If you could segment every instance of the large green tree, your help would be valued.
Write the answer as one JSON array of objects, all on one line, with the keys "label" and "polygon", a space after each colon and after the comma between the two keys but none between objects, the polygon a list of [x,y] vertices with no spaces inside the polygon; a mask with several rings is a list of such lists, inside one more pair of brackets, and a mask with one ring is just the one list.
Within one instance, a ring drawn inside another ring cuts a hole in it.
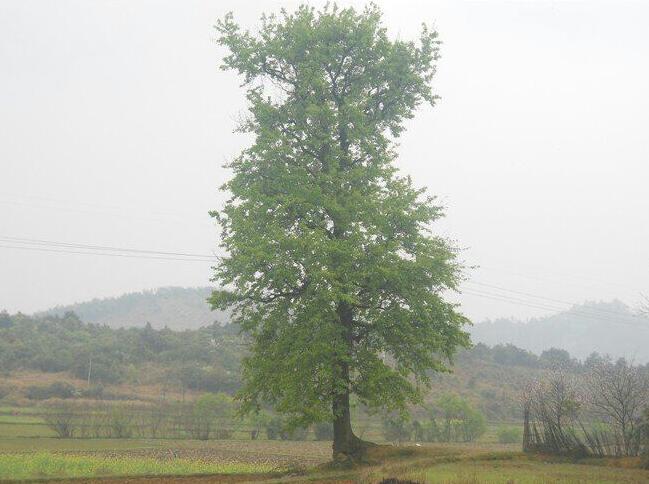
[{"label": "large green tree", "polygon": [[374,5],[360,11],[329,6],[319,11],[303,5],[293,13],[262,17],[259,33],[241,30],[230,14],[217,23],[218,42],[229,50],[222,67],[236,71],[243,77],[250,113],[239,129],[254,136],[253,144],[228,165],[234,177],[222,187],[232,194],[222,210],[211,213],[222,225],[222,246],[228,254],[216,265],[214,279],[224,290],[215,292],[210,301],[215,308],[231,309],[252,343],[249,357],[244,362],[243,408],[253,409],[266,402],[288,415],[296,426],[318,421],[333,421],[335,455],[352,457],[365,446],[353,433],[350,418],[350,394],[371,407],[401,408],[420,399],[420,389],[428,382],[431,371],[442,371],[458,346],[468,346],[468,337],[462,328],[467,321],[443,295],[457,286],[462,272],[455,248],[445,239],[430,234],[431,223],[442,216],[442,209],[424,191],[413,187],[410,178],[399,176],[395,167],[395,141],[419,104],[436,102],[430,86],[438,56],[437,34],[424,27],[417,42],[390,39],[381,23],[381,11]]}]

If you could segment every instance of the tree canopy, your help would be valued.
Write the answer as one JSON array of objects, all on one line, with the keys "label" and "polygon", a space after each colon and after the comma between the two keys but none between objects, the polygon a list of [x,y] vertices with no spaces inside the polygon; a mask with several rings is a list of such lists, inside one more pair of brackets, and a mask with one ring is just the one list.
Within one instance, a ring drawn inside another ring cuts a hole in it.
[{"label": "tree canopy", "polygon": [[303,5],[293,13],[262,17],[259,33],[243,31],[229,14],[217,23],[218,42],[229,50],[221,68],[235,71],[243,77],[250,113],[239,129],[254,136],[254,142],[228,165],[234,176],[222,187],[232,195],[222,209],[211,213],[222,226],[222,246],[228,254],[216,265],[214,279],[223,289],[212,294],[213,307],[233,310],[233,317],[252,338],[251,354],[244,362],[242,400],[249,410],[267,402],[290,417],[296,425],[320,421],[334,421],[334,453],[354,454],[361,446],[351,430],[349,410],[350,393],[367,406],[401,410],[410,402],[419,402],[421,386],[429,383],[430,371],[443,371],[457,348],[470,344],[463,327],[468,321],[444,295],[457,288],[462,269],[454,245],[431,232],[431,225],[443,215],[442,206],[395,169],[395,142],[418,105],[437,101],[430,86],[439,54],[438,34],[423,27],[418,41],[391,40],[381,22],[381,11],[373,5],[361,10],[328,6],[320,10]]}]

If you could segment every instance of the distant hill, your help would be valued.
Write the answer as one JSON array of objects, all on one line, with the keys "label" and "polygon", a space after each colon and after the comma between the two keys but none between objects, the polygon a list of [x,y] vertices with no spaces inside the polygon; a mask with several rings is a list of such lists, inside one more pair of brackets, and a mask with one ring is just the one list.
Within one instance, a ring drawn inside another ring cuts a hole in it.
[{"label": "distant hill", "polygon": [[607,303],[601,302],[575,306],[567,311],[546,317],[533,319],[526,322],[512,319],[500,319],[475,324],[471,329],[473,342],[480,342],[490,345],[509,343],[536,353],[553,347],[567,350],[572,356],[583,359],[593,352],[597,352],[615,357],[623,357],[643,364],[649,362],[649,318],[639,316],[619,300]]},{"label": "distant hill", "polygon": [[[588,303],[551,316],[524,321],[509,319],[499,319],[475,324],[470,330],[475,343],[481,342],[491,346],[510,343],[538,354],[552,347],[564,349],[575,357],[583,360],[594,351],[614,357],[623,356],[643,364],[649,362],[649,319],[635,314],[628,306],[619,301]],[[123,327],[142,327],[148,322],[155,328],[168,327],[175,330],[194,329],[212,324],[215,320],[224,323],[229,319],[227,314],[211,311],[206,301],[212,289],[208,287],[190,288],[169,287],[153,290],[126,294],[118,297],[101,299],[65,306],[56,307],[40,315],[62,315],[68,311],[73,311],[85,322],[104,324],[114,328]]]},{"label": "distant hill", "polygon": [[90,323],[105,324],[113,328],[126,327],[142,327],[149,323],[155,328],[162,328],[166,326],[173,330],[194,329],[209,325],[216,321],[223,323],[227,321],[227,317],[224,313],[211,311],[206,301],[212,290],[208,287],[191,288],[171,287],[167,287],[149,291],[135,292],[112,298],[94,299],[90,301],[64,306],[58,306],[42,313],[39,315],[62,315],[70,310],[78,315],[82,321]]}]

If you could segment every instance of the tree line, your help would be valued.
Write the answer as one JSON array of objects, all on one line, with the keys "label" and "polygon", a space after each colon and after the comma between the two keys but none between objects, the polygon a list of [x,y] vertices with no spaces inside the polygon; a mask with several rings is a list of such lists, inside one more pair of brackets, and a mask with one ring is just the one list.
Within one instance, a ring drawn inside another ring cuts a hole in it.
[{"label": "tree line", "polygon": [[[62,316],[32,316],[0,312],[0,372],[6,375],[17,370],[29,370],[45,372],[65,372],[86,382],[76,387],[63,382],[27,387],[24,395],[31,400],[78,398],[112,400],[134,398],[138,396],[121,395],[111,388],[112,384],[141,382],[146,378],[171,389],[234,394],[241,386],[241,360],[247,353],[247,341],[236,324],[214,325],[194,330],[175,331],[165,328],[156,330],[149,325],[140,328],[116,329],[102,325],[84,323],[74,313],[69,312]],[[485,408],[490,418],[498,418],[498,410],[515,407],[515,402],[501,402],[502,380],[494,369],[518,368],[523,373],[552,368],[561,367],[572,373],[582,373],[605,357],[594,354],[581,363],[564,350],[550,349],[538,355],[511,345],[498,345],[491,347],[480,343],[469,349],[461,350],[456,357],[456,366],[467,370],[471,376],[466,383],[470,391],[474,386],[482,400],[493,403],[493,410]],[[0,399],[12,390],[0,384]]]}]

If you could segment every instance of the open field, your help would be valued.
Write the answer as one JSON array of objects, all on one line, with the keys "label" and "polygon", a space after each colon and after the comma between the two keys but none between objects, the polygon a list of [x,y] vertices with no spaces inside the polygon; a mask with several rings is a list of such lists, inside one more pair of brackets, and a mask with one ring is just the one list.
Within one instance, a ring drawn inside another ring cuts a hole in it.
[{"label": "open field", "polygon": [[[18,450],[30,450],[30,441],[23,438],[56,438],[56,434],[45,420],[45,415],[53,410],[46,407],[0,407],[0,450],[8,445],[17,446]],[[375,442],[384,443],[383,427],[378,419],[355,421],[357,433],[361,438]],[[500,429],[521,428],[521,424],[516,422],[507,423],[499,422],[488,422],[485,433],[478,438],[476,442],[483,445],[503,447],[498,444],[498,433]],[[250,439],[250,429],[245,425],[235,425],[229,424],[234,440],[245,440]],[[156,442],[160,439],[150,439],[140,438],[136,432],[128,441],[145,442]],[[48,449],[57,446],[53,443],[44,441],[38,445]],[[93,442],[103,441],[105,439],[86,439],[76,438],[80,441],[86,440],[91,446]],[[172,440],[183,443],[183,439],[177,439],[173,436],[166,436],[163,440]],[[518,447],[509,445],[504,447],[507,451]],[[314,439],[313,433],[311,433],[308,439]],[[106,439],[118,441],[123,439]],[[75,437],[82,437],[76,434]],[[10,443],[7,439],[12,439]]]},{"label": "open field", "polygon": [[634,483],[649,482],[649,471],[636,468],[638,460],[587,460],[576,462],[547,457],[530,457],[519,452],[485,444],[437,444],[399,447],[385,446],[373,449],[367,464],[351,470],[334,470],[323,466],[330,458],[330,442],[234,441],[161,441],[101,439],[46,439],[0,439],[0,479],[39,479],[84,477],[83,483],[96,478],[115,477],[111,482],[121,482],[125,476],[130,476],[129,482],[155,483],[172,481],[185,483],[222,481],[291,482],[348,482],[375,483],[391,477],[429,483],[542,483],[549,482],[572,483],[594,482],[615,483]]},{"label": "open field", "polygon": [[637,483],[646,482],[649,478],[647,471],[579,464],[554,463],[541,461],[529,461],[525,459],[514,459],[502,461],[480,461],[446,464],[430,467],[423,471],[405,475],[407,478],[422,482],[439,483],[492,483],[541,484],[550,482],[557,483]]},{"label": "open field", "polygon": [[46,453],[36,454],[10,454],[0,455],[0,479],[64,478],[119,476],[164,475],[219,474],[257,474],[278,472],[285,469],[270,463],[257,463],[214,461],[198,459],[178,458],[164,460],[151,457],[130,457],[119,455],[70,455]]},{"label": "open field", "polygon": [[[392,477],[426,483],[580,483],[584,482],[623,483],[649,482],[649,472],[637,468],[638,460],[587,460],[575,462],[546,457],[531,457],[520,453],[520,444],[497,444],[497,430],[514,424],[490,424],[482,437],[473,443],[461,443],[385,446],[374,449],[367,465],[351,470],[336,470],[325,467],[331,456],[331,442],[233,439],[208,441],[134,438],[130,439],[85,438],[57,439],[43,420],[49,409],[36,407],[2,407],[0,411],[0,480],[11,479],[23,480],[78,479],[84,482],[108,478],[110,482],[122,482],[127,475],[130,482],[153,484],[170,481],[186,483],[203,482],[350,482],[373,483]],[[366,438],[381,439],[380,429],[366,426]]]}]

